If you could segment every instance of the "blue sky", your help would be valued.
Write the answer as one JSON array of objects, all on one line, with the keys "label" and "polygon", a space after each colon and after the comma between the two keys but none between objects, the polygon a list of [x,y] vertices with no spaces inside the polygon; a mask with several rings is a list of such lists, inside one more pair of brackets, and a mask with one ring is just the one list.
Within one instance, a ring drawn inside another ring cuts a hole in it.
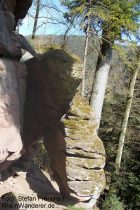
[{"label": "blue sky", "polygon": [[[55,34],[59,35],[60,34],[64,34],[65,31],[67,27],[64,23],[65,23],[63,16],[63,12],[65,11],[64,7],[61,5],[60,0],[42,0],[42,4],[46,3],[46,1],[49,6],[53,6],[59,10],[61,11],[59,12],[50,8],[45,8],[40,11],[40,17],[38,22],[38,26],[40,26],[43,22],[44,24],[37,30],[36,34],[44,35],[45,34]],[[35,15],[35,9],[34,5],[30,8],[29,13],[31,15],[27,15],[23,22],[22,26],[19,29],[19,33],[23,34],[24,35],[29,35],[32,33],[33,25],[33,19],[34,18],[30,17]],[[70,32],[70,34],[82,34],[82,32],[80,32],[78,26],[77,28],[73,28]],[[54,24],[50,23],[53,21],[49,19],[52,18],[53,18],[53,20]],[[59,23],[60,22],[62,23]]]}]

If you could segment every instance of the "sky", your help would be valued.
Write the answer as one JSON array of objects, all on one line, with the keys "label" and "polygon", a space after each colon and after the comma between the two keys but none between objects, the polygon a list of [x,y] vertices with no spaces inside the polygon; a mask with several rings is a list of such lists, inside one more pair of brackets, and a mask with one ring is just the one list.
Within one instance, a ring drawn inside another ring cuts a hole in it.
[{"label": "sky", "polygon": [[[67,27],[65,24],[64,18],[63,17],[63,13],[66,9],[61,5],[60,0],[42,0],[42,4],[46,3],[46,1],[48,5],[51,6],[55,7],[56,9],[60,11],[60,12],[50,8],[47,8],[41,9],[39,16],[38,27],[39,27],[36,33],[37,34],[43,35],[46,34],[53,34],[57,35],[64,34],[64,31],[65,33]],[[19,33],[25,35],[29,35],[32,33],[33,25],[33,20],[34,20],[31,16],[35,17],[35,8],[33,4],[29,11],[29,15],[27,15],[25,19],[21,22],[23,23],[22,26],[19,27]],[[72,28],[71,32],[70,30],[71,35],[78,35],[83,33],[79,30],[79,27],[75,28]],[[41,26],[42,22],[44,24]],[[53,20],[53,25],[52,22],[52,18]]]}]

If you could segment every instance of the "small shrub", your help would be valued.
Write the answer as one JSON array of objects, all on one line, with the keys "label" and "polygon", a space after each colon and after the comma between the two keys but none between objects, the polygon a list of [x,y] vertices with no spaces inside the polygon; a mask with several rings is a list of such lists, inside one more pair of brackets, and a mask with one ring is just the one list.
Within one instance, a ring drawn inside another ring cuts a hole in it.
[{"label": "small shrub", "polygon": [[103,208],[101,209],[106,210],[124,210],[123,204],[122,203],[116,195],[117,194],[112,193],[111,195],[106,198],[103,204]]}]

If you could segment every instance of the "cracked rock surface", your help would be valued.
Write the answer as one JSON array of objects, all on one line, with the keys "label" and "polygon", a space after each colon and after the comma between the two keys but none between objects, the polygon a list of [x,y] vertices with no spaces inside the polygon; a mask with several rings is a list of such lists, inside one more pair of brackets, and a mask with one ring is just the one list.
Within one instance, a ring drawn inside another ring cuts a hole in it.
[{"label": "cracked rock surface", "polygon": [[96,124],[94,119],[94,115],[87,101],[78,93],[77,93],[74,98],[72,102],[71,107],[67,115],[63,121],[65,129],[66,153],[67,154],[66,161],[66,168],[68,180],[68,184],[71,190],[76,193],[77,196],[83,198],[83,200],[93,200],[92,204],[96,203],[97,200],[105,185],[105,177],[104,173],[105,157],[105,152],[103,144],[101,140],[96,133]]}]

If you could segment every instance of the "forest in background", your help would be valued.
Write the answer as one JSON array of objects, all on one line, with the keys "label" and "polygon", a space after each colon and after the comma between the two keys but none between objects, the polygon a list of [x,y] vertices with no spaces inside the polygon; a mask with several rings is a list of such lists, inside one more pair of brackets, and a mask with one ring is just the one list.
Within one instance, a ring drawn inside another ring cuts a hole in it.
[{"label": "forest in background", "polygon": [[[139,161],[140,143],[140,83],[139,62],[140,48],[136,41],[139,24],[136,18],[139,14],[139,9],[136,5],[139,5],[139,1],[131,1],[135,4],[135,9],[138,13],[132,14],[132,9],[134,5],[127,1],[105,1],[101,1],[101,5],[93,1],[71,1],[73,4],[68,1],[64,1],[64,4],[68,9],[64,16],[65,16],[67,26],[66,33],[60,36],[51,35],[49,36],[41,35],[43,36],[36,35],[37,27],[37,20],[39,16],[40,2],[39,0],[35,2],[36,13],[34,13],[35,23],[34,21],[32,37],[28,37],[32,45],[40,54],[50,48],[60,48],[79,56],[84,62],[84,72],[83,76],[84,80],[82,87],[83,94],[89,101],[94,110],[94,100],[91,104],[92,93],[96,80],[97,73],[104,64],[105,62],[108,66],[108,72],[105,96],[102,97],[103,103],[100,125],[98,133],[104,144],[106,151],[106,164],[105,169],[107,182],[106,187],[98,202],[100,209],[111,210],[131,209],[136,210],[140,209],[140,181],[139,173],[140,165]],[[125,129],[126,133],[123,136],[123,145],[121,148],[122,151],[121,164],[118,169],[116,165],[116,157],[118,154],[118,147],[124,121],[125,115],[129,115],[125,124]],[[73,36],[69,33],[71,28],[75,23],[75,18],[77,22],[80,21],[82,26],[81,30],[85,31],[85,36]],[[127,41],[122,39],[122,35],[123,31],[130,39],[130,34],[134,34],[136,40],[128,39]],[[99,89],[103,87],[103,79],[99,85]],[[132,80],[135,72],[138,74],[134,77],[135,81]],[[96,8],[95,12],[92,6],[92,3]],[[122,13],[124,9],[128,16]],[[130,108],[129,113],[126,113],[128,107]],[[124,6],[120,12],[120,6]],[[132,82],[134,90],[131,90]],[[107,8],[110,13],[106,14]],[[99,32],[95,34],[96,28]],[[99,79],[103,75],[102,71]]]}]

